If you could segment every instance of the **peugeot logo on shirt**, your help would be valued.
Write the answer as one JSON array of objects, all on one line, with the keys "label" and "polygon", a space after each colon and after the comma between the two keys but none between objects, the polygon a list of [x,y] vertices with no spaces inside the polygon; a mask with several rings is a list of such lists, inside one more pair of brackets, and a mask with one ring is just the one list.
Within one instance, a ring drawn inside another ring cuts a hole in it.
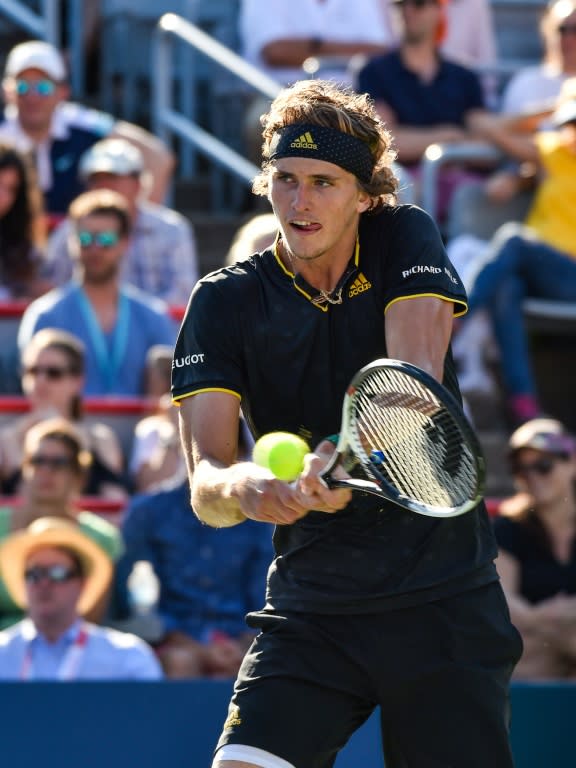
[{"label": "peugeot logo on shirt", "polygon": [[185,358],[173,359],[172,368],[181,368],[193,364],[204,362],[204,353],[199,353],[197,354],[187,355]]}]

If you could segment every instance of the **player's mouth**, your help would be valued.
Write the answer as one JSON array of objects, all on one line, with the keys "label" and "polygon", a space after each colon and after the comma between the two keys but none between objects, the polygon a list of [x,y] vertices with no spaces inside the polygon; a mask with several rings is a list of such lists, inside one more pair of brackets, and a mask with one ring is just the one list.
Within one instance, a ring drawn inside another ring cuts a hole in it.
[{"label": "player's mouth", "polygon": [[290,226],[294,229],[300,232],[315,232],[319,231],[322,227],[319,223],[306,220],[290,220]]}]

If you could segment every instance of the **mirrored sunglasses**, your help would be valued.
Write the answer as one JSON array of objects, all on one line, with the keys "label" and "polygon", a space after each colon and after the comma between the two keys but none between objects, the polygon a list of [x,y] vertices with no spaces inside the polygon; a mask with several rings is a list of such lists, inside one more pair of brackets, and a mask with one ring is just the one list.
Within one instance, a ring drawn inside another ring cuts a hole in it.
[{"label": "mirrored sunglasses", "polygon": [[64,583],[80,577],[80,575],[77,570],[71,567],[56,564],[51,566],[35,566],[28,568],[25,572],[25,581],[30,584],[38,584],[43,580],[47,580],[52,583]]},{"label": "mirrored sunglasses", "polygon": [[118,242],[120,238],[119,234],[114,231],[91,232],[84,230],[78,232],[77,236],[81,247],[89,247],[93,245],[103,248],[109,248],[115,246]]},{"label": "mirrored sunglasses", "polygon": [[18,79],[16,82],[16,93],[20,96],[25,96],[32,92],[38,95],[47,97],[54,94],[56,87],[55,83],[51,80],[45,79],[34,81],[30,81],[22,79]]}]

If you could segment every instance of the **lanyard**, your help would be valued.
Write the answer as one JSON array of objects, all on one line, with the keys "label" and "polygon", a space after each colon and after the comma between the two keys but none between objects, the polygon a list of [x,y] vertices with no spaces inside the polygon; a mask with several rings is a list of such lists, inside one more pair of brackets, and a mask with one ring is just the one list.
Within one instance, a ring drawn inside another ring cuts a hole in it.
[{"label": "lanyard", "polygon": [[[63,658],[56,676],[56,679],[60,681],[71,680],[75,675],[79,667],[80,662],[85,650],[89,635],[86,627],[82,626],[78,632],[73,643]],[[33,664],[31,643],[28,643],[22,664],[20,678],[22,680],[28,680],[33,679]]]},{"label": "lanyard", "polygon": [[129,305],[127,297],[121,292],[119,298],[117,320],[112,333],[112,343],[110,348],[90,302],[82,288],[78,287],[77,294],[81,312],[84,318],[94,351],[97,365],[104,382],[104,389],[106,393],[112,393],[116,390],[117,376],[124,358],[128,339],[129,319]]}]

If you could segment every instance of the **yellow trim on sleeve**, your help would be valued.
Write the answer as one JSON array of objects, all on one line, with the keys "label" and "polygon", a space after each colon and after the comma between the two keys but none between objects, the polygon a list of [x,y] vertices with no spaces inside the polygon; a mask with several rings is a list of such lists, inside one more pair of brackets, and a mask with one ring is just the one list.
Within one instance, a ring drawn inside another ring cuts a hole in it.
[{"label": "yellow trim on sleeve", "polygon": [[468,306],[466,302],[459,300],[452,299],[442,295],[430,293],[423,294],[420,294],[398,297],[387,304],[384,310],[384,315],[392,305],[400,301],[418,298],[431,297],[463,307],[462,310],[454,313],[454,317],[459,317],[467,313],[468,309]]},{"label": "yellow trim on sleeve", "polygon": [[241,401],[241,395],[235,391],[223,388],[204,388],[198,390],[181,395],[177,397],[172,397],[172,405],[179,406],[181,401],[189,397],[191,397],[197,394],[208,392],[218,392],[230,394],[236,397]]}]

